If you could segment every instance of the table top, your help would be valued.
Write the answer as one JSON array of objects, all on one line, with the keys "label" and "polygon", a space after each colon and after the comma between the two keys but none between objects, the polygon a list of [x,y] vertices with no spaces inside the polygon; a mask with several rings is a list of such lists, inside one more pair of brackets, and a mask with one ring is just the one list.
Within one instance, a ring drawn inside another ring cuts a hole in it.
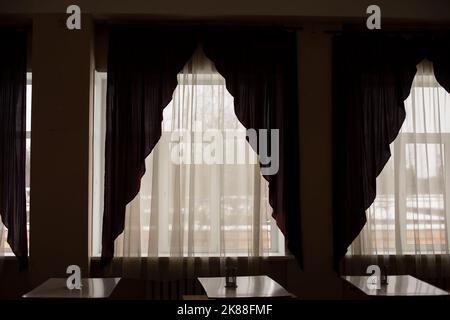
[{"label": "table top", "polygon": [[23,295],[23,298],[38,298],[57,299],[61,298],[82,299],[95,299],[108,298],[120,280],[120,278],[85,278],[81,279],[82,286],[80,290],[75,289],[71,290],[67,288],[66,284],[67,278],[50,278],[39,286],[27,293]]},{"label": "table top", "polygon": [[368,287],[367,282],[369,276],[343,276],[342,278],[355,286],[369,296],[444,296],[449,295],[449,293],[428,283],[409,275],[392,275],[387,277],[387,284],[381,284],[379,289],[372,289]]},{"label": "table top", "polygon": [[237,288],[225,288],[225,277],[200,277],[198,279],[206,292],[209,299],[234,298],[252,298],[285,297],[291,297],[293,296],[279,284],[268,276],[241,276],[236,278]]}]

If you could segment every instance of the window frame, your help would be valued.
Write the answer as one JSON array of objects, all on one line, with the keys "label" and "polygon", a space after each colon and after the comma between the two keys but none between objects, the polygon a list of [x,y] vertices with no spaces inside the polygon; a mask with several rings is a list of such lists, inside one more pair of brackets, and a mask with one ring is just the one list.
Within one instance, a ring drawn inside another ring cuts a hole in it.
[{"label": "window frame", "polygon": [[[95,144],[95,139],[100,139],[96,134],[95,126],[98,125],[98,117],[102,117],[101,122],[103,131],[106,124],[104,123],[106,108],[107,72],[101,72],[95,71],[94,102],[94,125],[93,162],[96,162],[96,157],[104,155],[104,142],[99,144],[102,146],[98,152],[98,141]],[[97,199],[93,199],[93,208],[91,230],[91,235],[92,243],[90,247],[90,257],[100,257],[101,253],[101,227],[103,215],[103,199]],[[278,228],[275,219],[272,218],[269,225],[271,229],[271,248],[277,248],[267,253],[267,256],[274,256],[281,257],[290,255],[286,246],[287,244],[282,233]],[[196,79],[196,84],[205,85],[220,85],[221,81],[218,76],[217,80],[213,77],[211,82],[204,79]],[[238,257],[250,257],[247,250],[242,250],[242,252],[233,252],[226,255]],[[206,253],[204,254],[196,252],[196,256],[203,257],[216,257],[220,256],[219,249],[217,254]],[[181,79],[186,85],[193,84],[185,77],[178,77],[179,83]],[[166,247],[164,252],[170,252],[168,242],[161,241]],[[95,170],[99,167],[94,164],[93,168],[94,176],[93,182],[95,190]],[[170,257],[170,254],[159,254],[158,257]],[[145,253],[141,258],[148,258]],[[100,178],[100,183],[102,184],[104,180]],[[142,228],[149,228],[149,226],[142,226]],[[103,190],[100,197],[103,198]],[[186,256],[180,257],[185,258]]]}]

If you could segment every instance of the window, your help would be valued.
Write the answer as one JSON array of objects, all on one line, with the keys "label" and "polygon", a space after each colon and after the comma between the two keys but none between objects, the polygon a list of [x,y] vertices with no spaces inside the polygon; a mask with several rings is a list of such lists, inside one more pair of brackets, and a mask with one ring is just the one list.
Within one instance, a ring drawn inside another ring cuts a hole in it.
[{"label": "window", "polygon": [[438,83],[434,77],[431,62],[425,61],[418,65],[418,71],[414,80],[410,95],[405,102],[406,118],[398,136],[391,145],[392,156],[377,179],[377,197],[367,212],[368,222],[359,236],[352,244],[350,252],[357,254],[440,254],[449,253],[449,245],[450,229],[448,225],[450,216],[450,95]]},{"label": "window", "polygon": [[[27,73],[26,100],[26,202],[27,224],[27,234],[28,242],[30,238],[29,235],[30,197],[30,170],[31,148],[31,116],[32,82],[32,73]],[[0,229],[0,251],[3,247],[5,257],[6,256],[12,256],[13,254],[7,242],[7,229],[0,223],[0,228],[3,228],[3,233]]]},{"label": "window", "polygon": [[[224,254],[231,256],[261,255],[262,250],[269,255],[284,255],[284,239],[271,215],[271,209],[268,203],[268,190],[267,183],[259,173],[259,166],[256,155],[245,139],[245,130],[234,114],[233,97],[225,89],[224,79],[218,73],[212,74],[202,69],[196,74],[184,72],[178,75],[178,87],[174,94],[174,100],[163,110],[162,135],[159,142],[146,161],[147,173],[142,180],[140,195],[127,206],[126,226],[124,233],[116,242],[116,255],[137,256],[220,256]],[[105,136],[106,73],[96,73],[94,129],[94,179],[93,256],[99,256],[101,252],[101,229],[103,209],[104,142]],[[224,135],[224,153],[233,152],[246,155],[246,159],[253,160],[251,167],[240,164],[216,164],[196,163],[197,156],[204,151],[199,145],[195,145],[195,136],[197,131],[204,132],[218,121],[222,122],[224,131],[237,129],[238,135]],[[189,150],[190,162],[188,170],[184,163],[174,163],[170,157],[174,141],[174,133],[182,126],[194,140],[179,143]],[[224,179],[219,192],[212,192],[210,188],[217,188],[210,181],[232,176],[247,175],[260,179],[253,187],[248,188],[241,184],[233,184],[233,179]],[[180,178],[179,186],[188,181],[196,186],[195,194],[185,191],[185,187],[179,188],[170,181]],[[248,212],[258,210],[258,217],[254,220]],[[256,240],[262,242],[255,248],[249,249]],[[176,195],[177,199],[172,201],[174,190],[181,193]],[[195,101],[195,110],[188,105]],[[195,210],[195,216],[188,213]],[[157,187],[152,187],[157,179]],[[196,243],[192,247],[189,243]],[[256,169],[259,175],[255,175]]]}]

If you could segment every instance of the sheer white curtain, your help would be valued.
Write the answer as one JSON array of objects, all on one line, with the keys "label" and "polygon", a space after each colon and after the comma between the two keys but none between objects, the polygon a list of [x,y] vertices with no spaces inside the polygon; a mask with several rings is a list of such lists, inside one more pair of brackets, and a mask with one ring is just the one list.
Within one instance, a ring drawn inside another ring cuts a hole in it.
[{"label": "sheer white curtain", "polygon": [[178,86],[173,95],[173,100],[165,109],[163,115],[163,132],[159,142],[146,160],[146,173],[142,179],[140,192],[127,207],[124,233],[115,242],[115,256],[130,257],[171,257],[171,261],[184,257],[230,257],[234,256],[257,257],[266,256],[283,247],[276,225],[271,216],[272,210],[268,202],[268,183],[261,175],[256,154],[246,140],[246,130],[238,120],[234,112],[233,97],[227,92],[224,79],[215,69],[214,64],[203,54],[203,49],[199,48],[178,76]]},{"label": "sheer white curtain", "polygon": [[349,249],[349,255],[413,255],[427,261],[427,266],[433,266],[437,254],[449,254],[450,219],[450,96],[437,82],[434,76],[432,63],[425,60],[418,65],[418,70],[412,86],[410,95],[405,102],[406,118],[399,135],[391,145],[392,156],[377,179],[377,199],[367,211],[367,224]]}]

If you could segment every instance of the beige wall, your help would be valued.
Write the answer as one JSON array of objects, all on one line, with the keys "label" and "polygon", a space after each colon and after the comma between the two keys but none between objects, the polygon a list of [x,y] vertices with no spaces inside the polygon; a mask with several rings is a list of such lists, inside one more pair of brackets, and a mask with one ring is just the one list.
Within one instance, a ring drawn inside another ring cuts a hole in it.
[{"label": "beige wall", "polygon": [[[14,0],[0,2],[0,14],[8,20],[23,19],[32,23],[32,55],[33,89],[32,140],[30,269],[32,284],[20,284],[24,290],[50,276],[63,275],[68,264],[80,264],[85,276],[89,267],[90,173],[92,94],[92,77],[94,30],[91,15],[83,15],[81,31],[68,31],[65,27],[65,5],[73,1]],[[339,23],[353,17],[364,17],[367,1],[336,1],[332,0],[300,1],[248,1],[236,0],[219,2],[202,0],[186,1],[141,1],[137,0],[119,1],[81,1],[77,1],[84,13],[92,13],[98,20],[111,16],[120,21],[151,15],[173,17],[211,19],[212,14],[233,21],[232,16],[278,16],[264,19],[266,23],[277,23],[291,17],[305,28],[299,32],[299,113],[301,191],[299,195],[301,201],[304,249],[304,271],[300,272],[295,263],[289,263],[277,271],[297,294],[305,298],[342,298],[342,285],[332,268],[332,221],[331,70],[331,35],[323,32],[324,29],[335,29],[340,27]],[[449,1],[401,1],[379,1],[384,16],[401,21],[408,20],[410,25],[450,21],[450,5]],[[4,270],[0,277],[24,277],[8,268],[9,275]],[[15,281],[7,281],[11,289]]]}]

